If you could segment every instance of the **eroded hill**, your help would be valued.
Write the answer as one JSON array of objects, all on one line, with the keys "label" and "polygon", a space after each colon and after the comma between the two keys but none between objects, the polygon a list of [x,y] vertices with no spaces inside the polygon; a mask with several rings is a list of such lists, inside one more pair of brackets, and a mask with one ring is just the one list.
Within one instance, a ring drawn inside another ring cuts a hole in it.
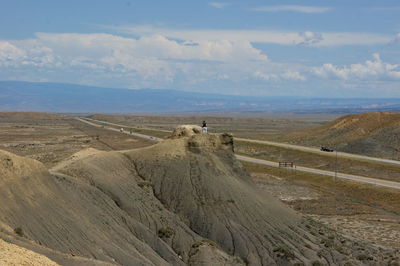
[{"label": "eroded hill", "polygon": [[152,146],[135,150],[106,152],[93,149],[81,151],[49,170],[37,161],[17,156],[8,152],[0,151],[0,201],[0,237],[26,246],[62,265],[98,265],[110,264],[123,265],[263,265],[299,265],[315,263],[338,265],[346,263],[373,265],[394,261],[398,255],[393,251],[342,236],[318,223],[300,215],[271,196],[258,190],[233,153],[233,137],[228,134],[201,134],[198,126],[179,127],[169,139]]},{"label": "eroded hill", "polygon": [[380,112],[378,113],[370,113],[347,115],[339,118],[323,126],[305,130],[290,134],[284,140],[304,145],[319,146],[326,146],[335,149],[336,147],[340,151],[363,154],[373,156],[393,158],[398,159],[400,155],[400,113],[386,113]]}]

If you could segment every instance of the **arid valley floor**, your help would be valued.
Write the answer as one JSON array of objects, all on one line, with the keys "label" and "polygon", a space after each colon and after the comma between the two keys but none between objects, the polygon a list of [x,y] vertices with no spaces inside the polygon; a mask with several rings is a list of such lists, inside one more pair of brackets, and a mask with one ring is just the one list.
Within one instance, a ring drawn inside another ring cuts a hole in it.
[{"label": "arid valley floor", "polygon": [[[164,213],[161,216],[178,224],[175,232],[192,229],[194,231],[180,233],[183,240],[175,242],[165,238],[170,232],[162,232],[158,224],[148,228],[156,230],[160,239],[168,244],[148,244],[153,249],[141,252],[153,258],[150,262],[158,266],[165,262],[152,253],[154,249],[168,264],[179,264],[179,260],[174,257],[177,254],[183,256],[183,264],[206,265],[218,262],[226,265],[248,263],[252,265],[265,265],[272,258],[260,255],[260,258],[246,257],[238,245],[232,250],[217,233],[207,227],[213,218],[203,219],[200,214],[190,213],[186,207],[173,201],[171,194],[164,194],[162,186],[167,186],[167,183],[157,186],[156,176],[157,170],[143,170],[148,161],[163,165],[163,158],[154,158],[144,153],[142,155],[128,150],[150,147],[143,151],[150,151],[155,142],[108,129],[124,127],[124,130],[166,139],[177,126],[186,124],[198,124],[206,118],[211,133],[232,133],[234,138],[273,140],[315,146],[325,144],[343,148],[343,151],[350,152],[353,147],[356,153],[398,160],[398,154],[379,143],[382,148],[362,149],[361,145],[372,145],[373,141],[380,141],[378,133],[365,137],[367,140],[356,139],[355,133],[347,133],[346,146],[337,137],[329,137],[324,129],[319,130],[323,140],[312,139],[315,136],[307,135],[307,142],[296,141],[309,129],[327,127],[332,122],[320,118],[307,121],[290,119],[199,117],[147,117],[139,116],[123,117],[122,116],[95,115],[90,118],[113,124],[97,122],[98,128],[82,122],[71,116],[39,113],[0,113],[0,150],[42,162],[46,169],[63,169],[62,173],[68,176],[85,176],[92,174],[96,176],[102,165],[94,165],[93,159],[104,160],[106,166],[110,159],[101,159],[103,155],[97,151],[124,151],[116,153],[111,157],[120,160],[121,167],[127,163],[116,154],[123,153],[135,162],[135,170],[144,181],[137,182],[141,188],[150,186],[166,209],[160,212],[176,212],[182,221],[176,221]],[[348,260],[316,251],[322,260],[312,259],[314,255],[306,252],[300,257],[301,248],[293,253],[280,246],[272,251],[277,257],[274,261],[277,265],[399,265],[400,242],[400,190],[359,183],[301,172],[291,168],[277,168],[242,162],[244,172],[246,169],[260,194],[268,198],[271,195],[307,219],[325,224],[327,229],[311,231],[318,244],[327,249],[339,249],[335,240],[341,238],[335,235],[337,233],[351,239],[352,244],[338,252],[344,256],[352,254]],[[400,182],[400,166],[355,159],[336,158],[330,155],[300,151],[270,145],[260,145],[240,140],[233,140],[234,153],[272,161],[289,161],[298,165]],[[0,239],[48,256],[62,265],[106,265],[106,263],[127,264],[122,261],[112,261],[110,246],[107,252],[90,251],[81,253],[76,250],[65,252],[66,245],[50,240],[42,245],[63,253],[64,255],[54,255],[53,251],[42,251],[40,241],[31,228],[12,223],[19,219],[5,219],[4,216],[7,211],[0,213]],[[205,239],[212,238],[223,250],[223,254],[208,251],[192,251],[181,245],[190,245],[199,240],[197,234]],[[220,154],[220,149],[201,151],[201,145],[221,141],[222,150],[230,149],[229,140],[204,140],[196,139],[188,143],[199,149],[201,154],[203,151],[221,156],[221,162],[230,162],[230,155]],[[92,177],[96,187],[113,195],[126,192],[116,192],[117,188],[108,186],[103,179]],[[121,197],[114,201],[122,210],[126,203],[127,212],[136,214],[138,211]],[[390,126],[385,128],[383,139],[396,127],[397,117],[389,119]],[[175,180],[172,184],[179,187],[169,187],[170,193],[183,198],[175,189],[184,190]],[[139,233],[149,243],[158,243],[159,240],[146,235],[147,231]],[[233,204],[237,200],[231,191],[218,197],[233,197],[227,200]],[[197,157],[192,160],[211,168],[209,162]],[[226,226],[238,234],[246,234],[233,225]],[[354,244],[367,242],[377,250],[362,245],[357,249]],[[379,253],[379,248],[396,250],[386,254],[383,250],[379,256],[375,254]],[[347,132],[365,125],[349,125]],[[78,153],[81,151],[97,150],[90,155]],[[255,215],[255,228],[257,219],[264,219],[249,211],[249,215]],[[251,247],[241,248],[250,255]],[[0,264],[4,258],[0,246]],[[233,223],[243,224],[247,221],[236,220]],[[115,251],[115,256],[121,258],[124,256]],[[232,171],[237,174],[236,161]],[[180,151],[170,156],[181,156]],[[377,119],[372,115],[367,117],[370,120]],[[26,237],[32,244],[20,239]],[[83,232],[82,235],[89,237],[90,233]],[[13,197],[3,197],[2,202]],[[112,226],[112,221],[107,221],[107,226]],[[60,163],[67,160],[67,164],[60,166]],[[196,218],[204,224],[196,224]],[[372,132],[372,129],[365,129],[364,132]],[[32,200],[28,205],[36,206]],[[351,123],[338,121],[343,125]],[[238,208],[245,208],[246,205],[239,205]],[[17,231],[19,227],[25,234]],[[312,246],[313,251],[320,248]],[[77,156],[77,161],[70,156]],[[228,216],[220,217],[221,221]],[[211,258],[209,261],[202,256]]]}]

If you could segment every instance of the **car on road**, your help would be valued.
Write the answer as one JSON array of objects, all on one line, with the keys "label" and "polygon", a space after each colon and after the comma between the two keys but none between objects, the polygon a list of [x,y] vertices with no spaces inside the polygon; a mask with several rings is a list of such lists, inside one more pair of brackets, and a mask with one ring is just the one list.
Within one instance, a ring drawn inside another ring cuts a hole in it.
[{"label": "car on road", "polygon": [[328,152],[332,152],[335,150],[322,146],[321,146],[320,150],[323,151]]}]

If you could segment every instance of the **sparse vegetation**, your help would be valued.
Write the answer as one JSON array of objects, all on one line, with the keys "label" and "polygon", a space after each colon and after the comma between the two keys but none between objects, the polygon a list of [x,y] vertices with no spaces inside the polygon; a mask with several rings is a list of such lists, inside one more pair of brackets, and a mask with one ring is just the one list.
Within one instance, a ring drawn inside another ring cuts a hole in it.
[{"label": "sparse vegetation", "polygon": [[192,248],[197,248],[201,246],[201,245],[208,244],[214,247],[219,248],[220,248],[218,244],[213,241],[209,239],[204,238],[202,239],[197,241],[192,244]]},{"label": "sparse vegetation", "polygon": [[357,254],[357,259],[361,261],[368,260],[373,260],[373,257],[367,254],[363,253],[358,255]]},{"label": "sparse vegetation", "polygon": [[[335,197],[335,202],[332,202],[336,205],[346,206],[349,199],[353,199],[350,203],[360,207],[360,203],[364,203],[368,206],[376,206],[377,208],[400,214],[400,205],[397,203],[400,202],[400,192],[392,189],[380,187],[374,187],[370,185],[341,180],[336,180],[315,174],[298,172],[294,175],[290,175],[286,169],[283,169],[250,163],[241,162],[250,173],[268,173],[274,176],[285,178],[287,180],[303,186],[311,187],[323,195],[328,195],[331,197],[336,194],[340,194],[340,197]],[[321,209],[321,206],[315,206],[312,201],[308,201],[308,207],[306,211],[310,213],[317,211],[316,213],[320,213],[325,209]],[[327,201],[316,201],[317,204],[321,203],[326,205]],[[350,211],[344,214],[352,214],[352,209],[347,209]],[[337,213],[337,210],[333,210]]]},{"label": "sparse vegetation", "polygon": [[295,258],[295,256],[294,254],[289,247],[285,246],[281,246],[274,248],[273,251],[278,258],[282,258],[287,260],[291,260]]},{"label": "sparse vegetation", "polygon": [[161,238],[171,238],[175,233],[174,229],[170,227],[161,227],[158,231],[158,236]]},{"label": "sparse vegetation", "polygon": [[316,261],[312,261],[311,265],[314,266],[323,266],[323,263],[319,261],[315,260]]},{"label": "sparse vegetation", "polygon": [[18,227],[14,229],[14,234],[15,232],[18,236],[23,237],[25,236],[22,228],[20,227]]},{"label": "sparse vegetation", "polygon": [[153,184],[149,181],[143,180],[145,181],[142,181],[138,182],[138,186],[142,188],[148,188],[153,186]]}]

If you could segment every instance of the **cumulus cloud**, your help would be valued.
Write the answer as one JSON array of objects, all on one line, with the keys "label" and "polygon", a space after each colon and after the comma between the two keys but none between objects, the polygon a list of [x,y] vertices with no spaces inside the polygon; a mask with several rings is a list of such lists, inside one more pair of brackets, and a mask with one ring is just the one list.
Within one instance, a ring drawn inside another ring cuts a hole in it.
[{"label": "cumulus cloud", "polygon": [[8,62],[13,62],[11,61],[19,60],[25,57],[26,56],[26,52],[23,50],[17,47],[6,41],[0,41],[0,62],[3,62],[4,64]]},{"label": "cumulus cloud", "polygon": [[278,5],[276,6],[263,6],[252,8],[251,9],[252,11],[273,12],[285,11],[298,12],[311,14],[314,13],[324,13],[332,10],[332,8],[330,7],[322,7],[310,6],[290,5]]},{"label": "cumulus cloud", "polygon": [[[156,58],[166,60],[199,60],[222,61],[253,60],[259,60],[263,61],[268,60],[267,56],[257,49],[252,46],[249,42],[241,41],[234,42],[229,40],[199,41],[194,44],[190,44],[169,39],[161,35],[154,35],[144,36],[137,39],[123,37],[107,34],[38,34],[39,39],[48,45],[64,50],[63,52],[67,54],[81,53],[84,51],[97,57],[101,55],[105,55],[111,57],[119,53],[136,58],[141,57]],[[69,51],[64,51],[66,47]]]},{"label": "cumulus cloud", "polygon": [[30,41],[31,45],[26,45],[26,49],[23,44],[22,47],[18,47],[18,45],[7,42],[0,42],[0,65],[9,67],[23,65],[42,66],[50,64],[54,62],[54,57],[52,49],[49,48]]},{"label": "cumulus cloud", "polygon": [[306,77],[300,74],[299,72],[295,71],[287,71],[281,75],[281,77],[288,80],[299,81],[306,81]]},{"label": "cumulus cloud", "polygon": [[224,2],[210,2],[209,5],[215,8],[221,9],[231,4]]},{"label": "cumulus cloud", "polygon": [[322,67],[314,68],[313,71],[314,74],[320,77],[327,78],[336,78],[344,80],[356,79],[359,80],[375,80],[396,79],[400,79],[400,65],[386,63],[382,61],[379,54],[375,53],[373,56],[373,60],[367,60],[365,63],[353,64],[349,66],[338,67],[331,64],[324,64]]},{"label": "cumulus cloud", "polygon": [[[0,71],[7,72],[17,69],[15,73],[35,73],[47,78],[46,73],[50,75],[58,75],[62,73],[79,77],[80,80],[95,80],[96,75],[111,80],[116,78],[120,79],[131,80],[135,87],[163,87],[167,84],[179,80],[190,84],[210,80],[224,80],[245,79],[248,73],[247,69],[257,68],[259,64],[270,64],[268,57],[260,50],[247,41],[215,40],[200,40],[195,42],[190,40],[179,41],[171,39],[161,35],[145,35],[138,38],[130,38],[109,34],[60,34],[38,33],[34,39],[0,42]],[[95,81],[90,85],[96,85]]]},{"label": "cumulus cloud", "polygon": [[253,73],[253,77],[257,79],[259,79],[270,82],[274,82],[286,80],[291,81],[305,81],[307,80],[305,76],[301,75],[298,71],[288,71],[281,73],[267,73],[259,71],[257,71]]},{"label": "cumulus cloud", "polygon": [[299,35],[303,40],[300,43],[299,41],[299,45],[311,45],[316,44],[322,41],[323,41],[323,37],[321,33],[308,31],[304,31],[306,32],[300,32]]}]

